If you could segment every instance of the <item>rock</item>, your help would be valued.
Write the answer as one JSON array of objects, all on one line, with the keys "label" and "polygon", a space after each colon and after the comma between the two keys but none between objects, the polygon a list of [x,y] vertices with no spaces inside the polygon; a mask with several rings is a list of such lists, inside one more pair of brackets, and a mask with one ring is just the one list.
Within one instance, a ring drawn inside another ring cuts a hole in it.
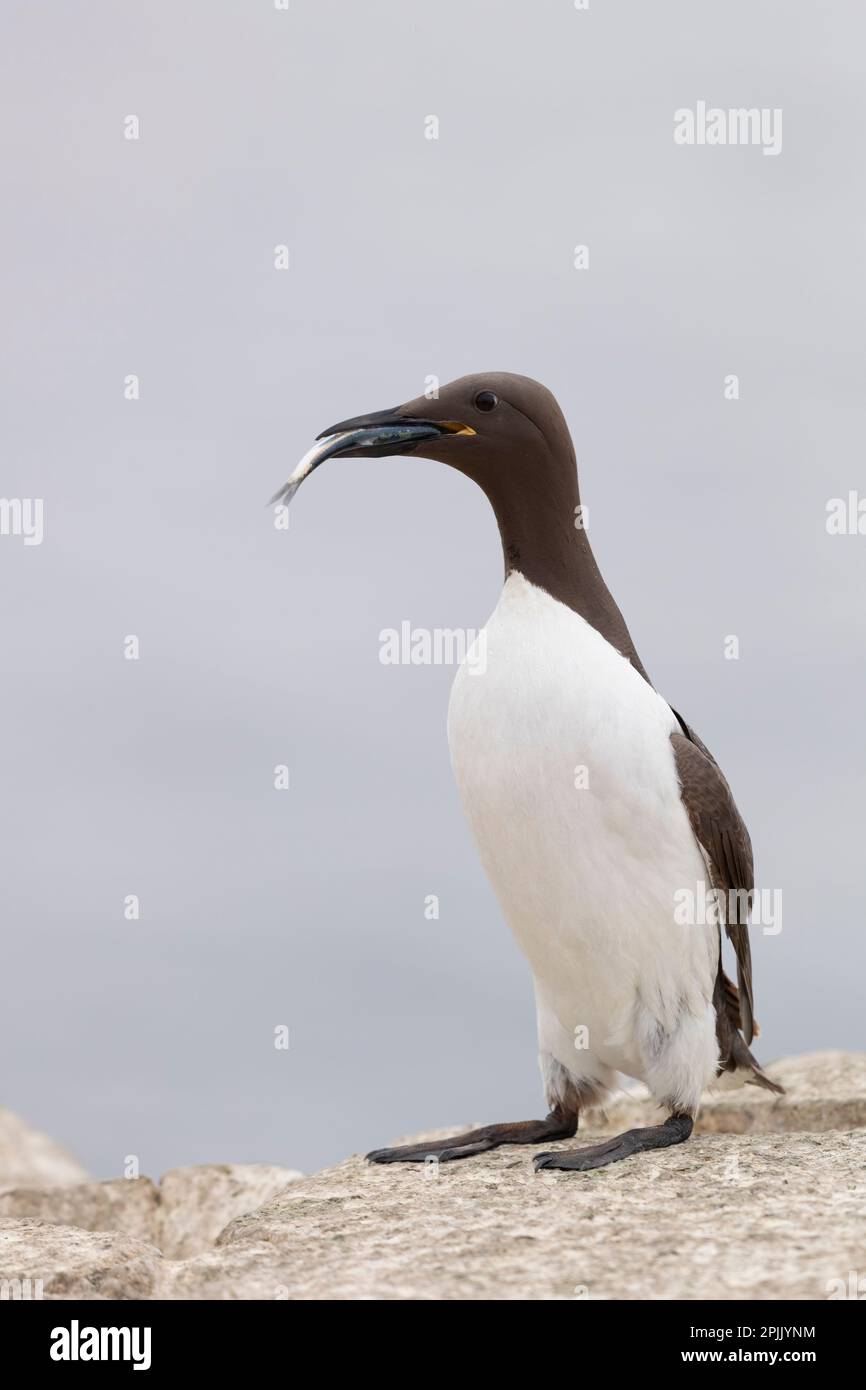
[{"label": "rock", "polygon": [[29,1217],[60,1226],[74,1226],[90,1231],[115,1231],[153,1244],[168,1258],[181,1258],[199,1253],[211,1247],[222,1229],[233,1219],[272,1199],[286,1184],[302,1177],[299,1172],[270,1165],[245,1165],[216,1165],[178,1168],[165,1174],[159,1189],[148,1178],[122,1179],[65,1186],[16,1188],[0,1194],[0,1217]]},{"label": "rock", "polygon": [[[824,1132],[834,1129],[850,1129],[866,1126],[866,1054],[826,1051],[782,1060],[765,1067],[767,1074],[785,1088],[786,1094],[781,1097],[751,1084],[732,1091],[720,1091],[705,1098],[695,1129],[695,1133],[734,1133]],[[637,1125],[657,1123],[663,1114],[647,1095],[645,1088],[639,1088],[626,1097],[608,1105],[603,1112],[592,1116],[592,1128],[606,1133]]]},{"label": "rock", "polygon": [[[178,1298],[406,1299],[721,1298],[822,1298],[861,1263],[866,1233],[866,1129],[866,1080],[866,1056],[824,1052],[781,1062],[767,1070],[789,1090],[782,1099],[750,1087],[708,1099],[699,1134],[685,1145],[587,1174],[533,1174],[530,1149],[509,1148],[429,1171],[422,1166],[377,1168],[355,1158],[293,1185],[268,1204],[230,1223],[209,1254],[164,1269],[164,1296]],[[653,1122],[657,1113],[650,1102],[629,1098],[610,1107],[602,1123],[608,1129]]]},{"label": "rock", "polygon": [[0,1192],[12,1187],[48,1184],[80,1183],[88,1180],[89,1175],[79,1162],[59,1144],[31,1126],[10,1110],[0,1106]]},{"label": "rock", "polygon": [[484,1300],[613,1299],[820,1299],[861,1265],[866,1226],[866,1132],[818,1134],[704,1135],[677,1147],[589,1173],[533,1173],[530,1150],[505,1149],[429,1170],[422,1165],[374,1167],[357,1157],[289,1187],[268,1205],[231,1223],[209,1254],[165,1268],[161,1296],[185,1299],[231,1298]]},{"label": "rock", "polygon": [[285,1300],[302,1296],[295,1292],[297,1281],[287,1270],[289,1254],[265,1241],[257,1242],[252,1240],[228,1251],[221,1248],[183,1262],[164,1262],[160,1282],[154,1295],[157,1299],[234,1301],[243,1300]]},{"label": "rock", "polygon": [[0,1217],[30,1217],[56,1225],[77,1227],[89,1231],[115,1231],[151,1243],[156,1243],[160,1202],[160,1192],[148,1178],[137,1178],[83,1183],[69,1186],[17,1188],[0,1194]]},{"label": "rock", "polygon": [[192,1166],[173,1169],[162,1176],[160,1190],[160,1212],[156,1241],[166,1256],[177,1259],[196,1254],[212,1246],[220,1232],[230,1221],[271,1200],[288,1184],[299,1181],[303,1176],[300,1172],[275,1166],[227,1164]]},{"label": "rock", "polygon": [[[146,1180],[21,1189],[0,1196],[0,1279],[43,1279],[45,1297],[312,1300],[513,1300],[636,1299],[807,1300],[841,1296],[861,1275],[866,1234],[866,1056],[822,1053],[780,1062],[767,1069],[789,1089],[782,1099],[749,1087],[710,1099],[696,1136],[683,1145],[586,1173],[533,1172],[535,1147],[510,1147],[452,1164],[372,1167],[358,1155],[305,1180],[291,1170],[254,1165],[219,1165],[172,1170],[157,1189]],[[606,1127],[652,1122],[650,1103],[630,1097],[609,1108]],[[590,1137],[591,1125],[577,1139],[546,1147],[567,1148]]]},{"label": "rock", "polygon": [[161,1258],[156,1248],[121,1234],[84,1231],[76,1227],[48,1224],[38,1219],[0,1219],[0,1292],[5,1297],[20,1296],[22,1283],[26,1296],[50,1299],[123,1300],[151,1298],[157,1287]]}]

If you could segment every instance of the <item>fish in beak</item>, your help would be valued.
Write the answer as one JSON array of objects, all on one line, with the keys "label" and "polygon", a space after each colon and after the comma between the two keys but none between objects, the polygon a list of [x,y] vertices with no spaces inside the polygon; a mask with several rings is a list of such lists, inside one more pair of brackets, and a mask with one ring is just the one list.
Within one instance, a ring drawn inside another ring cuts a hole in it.
[{"label": "fish in beak", "polygon": [[396,408],[342,422],[321,433],[314,445],[300,461],[287,481],[272,497],[268,505],[289,504],[303,480],[322,463],[332,457],[379,457],[409,454],[420,444],[448,434],[475,434],[474,429],[460,422],[448,420],[434,421],[401,416]]}]

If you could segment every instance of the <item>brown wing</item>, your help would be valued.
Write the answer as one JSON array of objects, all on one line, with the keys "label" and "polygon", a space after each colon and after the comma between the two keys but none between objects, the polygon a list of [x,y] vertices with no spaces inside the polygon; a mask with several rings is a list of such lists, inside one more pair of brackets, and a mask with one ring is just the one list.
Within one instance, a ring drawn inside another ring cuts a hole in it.
[{"label": "brown wing", "polygon": [[[754,885],[753,855],[749,834],[735,803],[728,783],[712,756],[697,736],[674,710],[684,733],[672,733],[671,738],[683,800],[693,830],[709,861],[712,886],[725,894],[725,901],[730,903],[729,892],[747,895],[746,901],[750,906]],[[744,912],[738,912],[736,921],[725,923],[726,933],[736,952],[740,1025],[747,1044],[751,1044],[754,1034],[753,997],[750,941]]]}]

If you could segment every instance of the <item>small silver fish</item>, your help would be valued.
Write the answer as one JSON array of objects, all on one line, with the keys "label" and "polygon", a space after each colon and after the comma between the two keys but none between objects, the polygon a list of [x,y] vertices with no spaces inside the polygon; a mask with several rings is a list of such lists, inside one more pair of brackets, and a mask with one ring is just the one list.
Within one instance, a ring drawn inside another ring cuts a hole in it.
[{"label": "small silver fish", "polygon": [[357,449],[377,449],[397,454],[401,452],[400,446],[436,437],[445,431],[443,426],[430,422],[412,422],[404,420],[389,424],[369,425],[337,432],[318,440],[299,463],[287,481],[271,498],[268,505],[289,504],[300,485],[309,474],[328,458]]}]

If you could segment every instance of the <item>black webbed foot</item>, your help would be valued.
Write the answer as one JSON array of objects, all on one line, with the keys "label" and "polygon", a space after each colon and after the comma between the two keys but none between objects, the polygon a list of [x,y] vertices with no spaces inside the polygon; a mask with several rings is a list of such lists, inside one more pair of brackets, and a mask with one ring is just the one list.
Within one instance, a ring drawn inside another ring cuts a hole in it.
[{"label": "black webbed foot", "polygon": [[435,1157],[441,1162],[454,1160],[485,1152],[502,1145],[538,1143],[573,1136],[577,1128],[577,1115],[555,1107],[544,1120],[535,1120],[489,1125],[448,1138],[372,1151],[366,1155],[368,1161],[380,1164],[403,1162],[424,1163],[428,1157]]},{"label": "black webbed foot", "polygon": [[638,1153],[666,1147],[683,1142],[690,1136],[694,1122],[689,1115],[671,1115],[662,1125],[632,1129],[606,1141],[586,1147],[558,1152],[541,1153],[534,1158],[535,1171],[546,1170],[587,1171],[614,1163]]}]

